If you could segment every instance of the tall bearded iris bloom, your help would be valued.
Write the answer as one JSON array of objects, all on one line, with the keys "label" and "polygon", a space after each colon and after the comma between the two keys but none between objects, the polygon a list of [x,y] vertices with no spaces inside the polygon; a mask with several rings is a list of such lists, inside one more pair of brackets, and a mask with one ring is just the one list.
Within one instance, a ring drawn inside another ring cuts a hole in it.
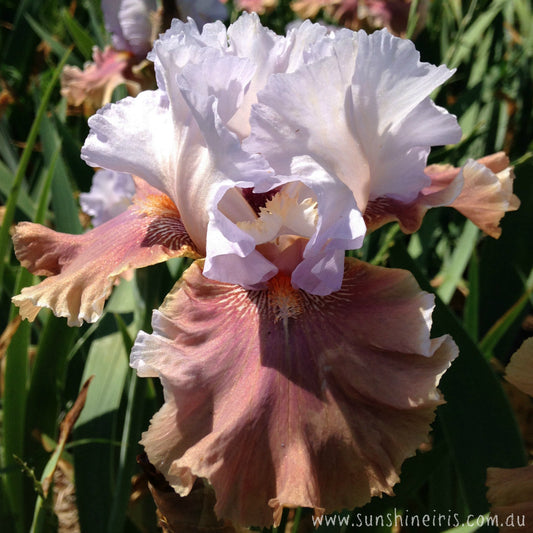
[{"label": "tall bearded iris bloom", "polygon": [[157,0],[102,0],[101,4],[106,28],[111,35],[112,44],[101,51],[97,47],[93,47],[93,62],[85,63],[83,71],[77,67],[68,65],[64,67],[61,77],[61,93],[71,106],[79,106],[83,104],[85,113],[90,115],[103,105],[111,101],[113,90],[124,82],[129,95],[136,95],[142,90],[153,87],[153,73],[143,72],[146,56],[156,35],[169,24],[172,16],[179,17],[185,20],[191,16],[199,25],[218,19],[223,20],[227,18],[227,8],[217,0],[178,0],[167,2],[164,8],[159,8]]},{"label": "tall bearded iris bloom", "polygon": [[[278,524],[283,507],[306,506],[320,513],[362,505],[374,495],[391,494],[402,464],[427,437],[436,406],[443,402],[436,386],[458,351],[450,337],[430,338],[433,297],[419,289],[410,272],[376,267],[345,257],[345,250],[361,247],[369,221],[388,216],[390,206],[419,206],[434,181],[424,170],[431,146],[456,142],[461,136],[455,117],[433,104],[428,95],[453,74],[448,68],[421,63],[413,45],[384,31],[370,35],[345,30],[332,34],[321,26],[305,23],[282,38],[262,27],[257,16],[245,14],[227,29],[220,23],[206,24],[200,34],[194,23],[177,21],[156,43],[151,55],[159,88],[105,107],[88,121],[91,129],[81,155],[90,165],[134,176],[136,193],[128,209],[84,235],[64,235],[34,224],[20,223],[13,237],[18,258],[32,272],[50,277],[13,298],[23,316],[32,319],[45,306],[75,325],[96,320],[117,278],[126,270],[185,255],[198,258],[153,315],[153,334],[139,333],[130,360],[140,375],[161,378],[166,402],[141,440],[151,461],[181,496],[189,493],[197,477],[206,478],[216,491],[216,514],[242,525]],[[461,193],[460,170],[446,196],[449,204]]]}]

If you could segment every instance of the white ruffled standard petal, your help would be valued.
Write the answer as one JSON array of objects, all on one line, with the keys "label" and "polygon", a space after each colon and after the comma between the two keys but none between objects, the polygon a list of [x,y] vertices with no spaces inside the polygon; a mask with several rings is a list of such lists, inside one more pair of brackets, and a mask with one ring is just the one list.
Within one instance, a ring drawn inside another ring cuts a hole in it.
[{"label": "white ruffled standard petal", "polygon": [[265,87],[258,95],[259,105],[253,107],[251,116],[252,132],[245,145],[249,151],[261,151],[276,171],[285,173],[293,156],[308,155],[352,190],[360,210],[364,210],[369,199],[385,195],[406,201],[414,199],[429,182],[423,171],[431,145],[457,142],[461,135],[455,118],[433,104],[428,99],[431,92],[451,76],[452,72],[444,66],[437,67],[419,62],[419,55],[412,43],[393,37],[384,30],[370,35],[360,31],[349,38],[345,32],[323,44],[321,51],[325,53],[329,47],[331,55],[300,68],[296,72],[271,76]]},{"label": "white ruffled standard petal", "polygon": [[[251,188],[258,183],[267,181],[274,175],[268,164],[261,156],[243,152],[239,139],[225,127],[224,119],[233,115],[238,107],[254,69],[249,60],[235,57],[218,57],[207,51],[204,63],[191,64],[183,69],[177,80],[181,95],[188,105],[201,129],[213,163],[213,173],[221,177],[212,189],[209,198],[209,221],[207,232],[205,276],[224,282],[236,283],[244,287],[252,288],[262,284],[277,272],[277,268],[258,252],[253,237],[237,227],[237,222],[254,220],[257,216],[237,188]],[[231,97],[222,90],[228,86],[233,88]]]},{"label": "white ruffled standard petal", "polygon": [[135,99],[129,98],[105,107],[88,120],[91,130],[82,150],[82,158],[90,165],[132,174],[140,177],[171,198],[177,206],[187,231],[200,251],[205,250],[205,240],[208,217],[206,198],[209,187],[219,175],[213,168],[213,163],[198,125],[183,99],[181,108],[171,107],[166,94],[160,91],[144,91]]}]

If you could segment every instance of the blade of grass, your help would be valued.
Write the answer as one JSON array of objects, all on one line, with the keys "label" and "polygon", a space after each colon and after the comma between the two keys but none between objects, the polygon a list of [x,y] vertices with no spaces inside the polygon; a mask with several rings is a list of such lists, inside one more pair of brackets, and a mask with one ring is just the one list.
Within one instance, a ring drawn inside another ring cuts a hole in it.
[{"label": "blade of grass", "polygon": [[9,229],[13,221],[19,194],[38,134],[41,123],[44,118],[46,109],[53,90],[59,78],[61,72],[69,56],[70,52],[68,50],[54,71],[50,82],[43,93],[41,101],[27,139],[25,148],[22,153],[18,168],[7,200],[3,223],[0,229],[0,293],[1,295],[3,284],[3,273],[6,262],[6,254],[10,244],[9,233]]},{"label": "blade of grass", "polygon": [[444,268],[440,274],[444,279],[437,292],[442,301],[448,305],[462,277],[477,242],[479,231],[477,227],[471,222],[468,219],[465,223],[463,231],[458,241],[450,261],[446,263]]},{"label": "blade of grass", "polygon": [[34,219],[35,223],[43,224],[45,220],[50,199],[50,192],[53,180],[56,163],[62,146],[58,146],[52,156],[49,167],[47,171],[39,192],[39,203],[38,203]]},{"label": "blade of grass", "polygon": [[92,48],[95,43],[88,32],[72,17],[65,7],[61,12],[61,19],[65,25],[66,28],[85,60],[90,60],[92,56]]},{"label": "blade of grass", "polygon": [[[17,206],[28,218],[33,219],[35,211],[35,203],[24,188],[20,188]],[[15,176],[1,161],[0,163],[0,191],[5,195],[6,199],[9,195],[14,182]]]},{"label": "blade of grass", "polygon": [[23,321],[12,339],[6,354],[6,364],[4,376],[3,413],[3,454],[2,467],[7,470],[2,477],[4,484],[4,490],[7,496],[14,526],[17,533],[23,533],[27,530],[25,525],[26,509],[24,494],[24,485],[25,477],[18,467],[13,456],[22,457],[24,453],[25,420],[27,403],[26,399],[28,368],[28,352],[30,337],[30,326],[27,321]]},{"label": "blade of grass", "polygon": [[469,334],[473,341],[477,342],[479,334],[479,261],[475,249],[471,256],[468,271],[468,287],[469,291],[466,300],[464,309],[463,322],[465,329]]},{"label": "blade of grass", "polygon": [[[62,57],[66,54],[71,50],[56,40],[54,36],[48,32],[31,17],[30,15],[26,14],[25,16],[29,24],[33,30],[50,48],[58,57]],[[74,58],[70,60],[73,61],[79,66],[82,64]]]},{"label": "blade of grass", "polygon": [[117,332],[92,341],[82,380],[94,375],[85,406],[75,426],[74,437],[76,441],[86,439],[106,439],[106,443],[93,442],[77,449],[74,455],[74,465],[76,473],[76,489],[81,530],[85,533],[101,533],[106,531],[115,490],[115,462],[116,446],[112,443],[117,440],[117,417],[123,395],[124,387],[129,368],[121,334]]},{"label": "blade of grass", "polygon": [[[40,476],[48,461],[48,453],[43,447],[40,441],[34,438],[34,434],[45,434],[57,439],[59,417],[64,389],[64,381],[66,370],[66,357],[77,334],[77,330],[68,327],[65,320],[54,317],[48,310],[44,315],[47,319],[40,335],[31,375],[31,379],[27,397],[27,402],[25,432],[25,457],[31,457],[32,466],[37,476]],[[34,490],[27,489],[25,495],[25,504],[28,510],[35,505],[37,495]]]},{"label": "blade of grass", "polygon": [[499,319],[495,323],[489,330],[480,342],[480,348],[485,353],[486,357],[490,358],[494,349],[498,343],[503,337],[509,329],[521,315],[527,304],[530,300],[533,289],[533,269],[526,283],[526,290],[511,308]]},{"label": "blade of grass", "polygon": [[[80,222],[78,214],[79,211],[78,206],[63,158],[59,155],[54,166],[54,178],[52,182],[52,206],[55,218],[54,219],[56,230],[67,233],[82,233],[83,229]],[[56,150],[63,144],[59,136],[52,120],[48,117],[44,117],[41,124],[41,135],[43,147],[43,154],[46,162],[50,167]]]},{"label": "blade of grass", "polygon": [[0,154],[5,162],[9,170],[14,174],[16,171],[18,164],[18,160],[17,155],[12,146],[12,142],[10,136],[8,132],[7,122],[4,116],[0,122]]},{"label": "blade of grass", "polygon": [[[474,520],[472,525],[465,524],[451,529],[449,529],[442,533],[472,533],[479,530],[482,526],[478,525]],[[485,523],[488,519],[489,515],[488,513],[484,515],[479,515],[483,517]]]},{"label": "blade of grass", "polygon": [[126,413],[123,427],[117,477],[107,529],[108,533],[112,533],[123,530],[126,519],[126,513],[131,492],[131,479],[134,473],[136,466],[135,458],[138,453],[138,442],[142,429],[142,420],[143,406],[146,388],[146,380],[137,378],[135,370],[130,369],[128,378],[129,380]]},{"label": "blade of grass", "polygon": [[411,3],[408,17],[408,21],[407,28],[405,36],[406,39],[411,39],[414,32],[415,31],[419,16],[418,13],[418,8],[419,0],[413,0]]},{"label": "blade of grass", "polygon": [[83,0],[83,6],[89,14],[90,26],[93,35],[99,48],[103,49],[105,45],[109,42],[109,38],[106,32],[102,28],[103,26],[102,15],[99,3],[96,3],[92,0]]}]

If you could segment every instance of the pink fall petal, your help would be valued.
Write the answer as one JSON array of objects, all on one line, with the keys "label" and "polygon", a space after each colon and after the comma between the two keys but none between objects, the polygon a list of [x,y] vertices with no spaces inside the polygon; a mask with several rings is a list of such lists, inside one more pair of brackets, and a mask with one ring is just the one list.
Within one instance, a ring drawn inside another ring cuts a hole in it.
[{"label": "pink fall petal", "polygon": [[207,478],[216,491],[216,515],[242,525],[269,525],[279,522],[283,507],[306,506],[322,513],[365,504],[373,495],[391,494],[402,463],[427,437],[437,404],[443,403],[436,384],[458,352],[450,337],[429,340],[432,297],[420,291],[412,275],[405,271],[375,267],[353,260],[347,260],[343,288],[327,297],[319,297],[291,288],[288,277],[275,277],[265,291],[248,291],[240,287],[208,280],[201,273],[201,261],[193,264],[153,318],[153,335],[141,332],[133,348],[131,363],[140,376],[161,377],[167,402],[155,416],[142,441],[149,459],[180,495],[187,495],[197,476]]},{"label": "pink fall petal", "polygon": [[236,4],[237,10],[245,10],[249,12],[255,12],[261,15],[274,9],[278,5],[278,0],[237,0]]},{"label": "pink fall petal", "polygon": [[491,505],[491,514],[498,517],[500,533],[518,532],[533,533],[533,465],[511,469],[501,468],[487,468],[487,484],[488,488],[487,497]]},{"label": "pink fall petal", "polygon": [[139,84],[131,81],[127,82],[125,76],[125,72],[128,68],[131,55],[127,52],[118,51],[108,47],[103,51],[93,47],[93,62],[85,65],[83,71],[77,67],[68,65],[64,67],[61,76],[61,93],[66,99],[68,104],[75,106],[85,105],[88,110],[94,111],[110,101],[114,88],[123,83],[127,83],[131,94],[137,94],[141,89]]},{"label": "pink fall petal", "polygon": [[[450,205],[460,212],[482,230],[492,237],[497,238],[501,235],[500,221],[506,212],[517,210],[520,204],[519,200],[513,193],[513,184],[514,176],[513,169],[509,165],[509,159],[502,151],[476,161],[471,160],[464,165],[462,169],[464,184],[460,194]],[[430,175],[433,183],[437,176]]]},{"label": "pink fall petal", "polygon": [[431,185],[422,190],[415,202],[406,203],[387,197],[379,197],[369,203],[364,214],[365,221],[369,230],[374,230],[388,222],[398,221],[403,231],[407,233],[412,233],[418,230],[427,211],[430,207],[445,206],[454,207],[483,231],[495,239],[501,235],[500,221],[506,212],[517,210],[521,202],[513,193],[514,174],[508,158],[502,151],[474,161],[470,160],[461,168],[437,164],[426,167],[425,172],[431,179]]},{"label": "pink fall petal", "polygon": [[34,320],[41,308],[50,308],[56,316],[67,317],[69,325],[81,325],[83,321],[94,322],[101,315],[104,303],[121,274],[131,268],[139,268],[164,261],[171,257],[187,256],[199,257],[182,224],[179,213],[170,199],[141,180],[136,179],[137,193],[131,206],[123,213],[83,235],[72,235],[59,233],[38,224],[23,222],[16,227],[13,239],[16,255],[22,265],[34,274],[50,277],[35,286],[23,288],[22,293],[11,300],[20,308],[21,317]]}]

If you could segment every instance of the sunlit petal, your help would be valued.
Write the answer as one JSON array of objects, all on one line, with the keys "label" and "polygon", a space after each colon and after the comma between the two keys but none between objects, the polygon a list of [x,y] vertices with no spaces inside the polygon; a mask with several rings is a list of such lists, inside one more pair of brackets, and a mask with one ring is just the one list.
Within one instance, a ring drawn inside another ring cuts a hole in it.
[{"label": "sunlit petal", "polygon": [[213,167],[213,161],[208,151],[202,133],[183,99],[178,118],[173,114],[166,95],[160,91],[145,91],[136,98],[127,98],[118,103],[107,106],[89,119],[91,131],[82,150],[82,158],[91,165],[139,176],[171,198],[176,205],[189,235],[200,251],[204,253],[207,225],[209,216],[206,203],[206,191],[219,174]]},{"label": "sunlit petal", "polygon": [[420,291],[413,277],[406,271],[379,268],[349,260],[342,290],[322,298],[293,289],[287,277],[275,277],[265,291],[249,291],[237,286],[210,281],[201,275],[201,264],[195,262],[153,317],[153,334],[140,333],[135,344],[131,363],[141,376],[159,376],[163,382],[166,402],[142,440],[150,460],[180,494],[188,494],[196,476],[207,478],[217,492],[216,515],[244,525],[268,525],[279,521],[282,507],[304,506],[327,512],[362,505],[374,495],[391,494],[402,462],[426,439],[436,406],[443,402],[435,386],[457,352],[454,343],[447,337],[429,340],[432,297]]},{"label": "sunlit petal", "polygon": [[38,224],[22,223],[16,227],[13,240],[17,257],[23,266],[35,274],[50,277],[35,286],[24,288],[20,295],[14,297],[13,302],[19,307],[22,317],[33,321],[41,308],[50,308],[56,316],[67,317],[69,325],[81,325],[83,321],[94,322],[101,315],[105,301],[122,273],[132,268],[139,268],[164,261],[171,257],[187,255],[194,257],[198,255],[181,221],[179,214],[171,199],[137,179],[137,194],[132,205],[123,213],[83,235],[70,235],[56,232]]},{"label": "sunlit petal", "polygon": [[430,146],[458,142],[461,133],[455,117],[434,105],[429,99],[430,93],[454,73],[444,66],[436,67],[419,61],[419,54],[411,43],[382,31],[369,35],[361,31],[348,38],[346,32],[332,39],[332,55],[301,67],[294,73],[271,76],[263,90],[258,93],[259,104],[253,107],[251,116],[252,134],[246,142],[247,149],[262,153],[278,173],[287,174],[293,156],[309,155],[329,173],[350,188],[362,212],[369,200],[385,195],[404,202],[412,201],[431,180],[423,173]]}]

